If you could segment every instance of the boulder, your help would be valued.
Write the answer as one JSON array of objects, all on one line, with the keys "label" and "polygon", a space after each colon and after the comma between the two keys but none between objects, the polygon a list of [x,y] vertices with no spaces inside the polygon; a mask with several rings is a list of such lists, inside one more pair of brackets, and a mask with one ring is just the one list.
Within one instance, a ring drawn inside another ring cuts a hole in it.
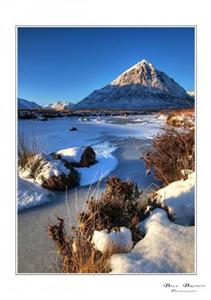
[{"label": "boulder", "polygon": [[85,148],[84,151],[81,156],[80,161],[80,167],[90,167],[88,166],[92,165],[96,163],[96,156],[95,152],[92,147],[89,146]]},{"label": "boulder", "polygon": [[72,131],[77,131],[79,130],[75,127],[73,127],[69,130]]}]

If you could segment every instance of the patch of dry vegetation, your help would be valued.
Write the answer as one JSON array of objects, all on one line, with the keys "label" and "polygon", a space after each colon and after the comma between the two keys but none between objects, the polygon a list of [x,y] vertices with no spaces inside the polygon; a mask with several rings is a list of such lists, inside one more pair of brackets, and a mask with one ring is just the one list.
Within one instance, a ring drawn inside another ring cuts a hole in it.
[{"label": "patch of dry vegetation", "polygon": [[166,130],[162,133],[156,136],[153,141],[152,150],[147,151],[143,158],[145,160],[147,171],[153,167],[154,172],[156,177],[164,183],[167,184],[183,178],[187,176],[181,171],[186,170],[195,170],[195,131],[194,129],[183,131],[172,130]]},{"label": "patch of dry vegetation", "polygon": [[26,136],[22,133],[18,135],[18,166],[22,168],[24,168],[27,164],[31,162],[36,155],[40,153],[40,145],[36,138],[34,138],[32,143],[29,143],[28,138],[27,140]]},{"label": "patch of dry vegetation", "polygon": [[78,227],[73,227],[71,236],[67,235],[64,228],[64,220],[58,217],[58,224],[49,226],[48,231],[49,236],[55,243],[58,255],[59,255],[61,265],[59,267],[62,272],[67,273],[106,273],[110,271],[109,263],[108,258],[110,257],[109,253],[102,254],[94,248],[87,233],[85,233]]},{"label": "patch of dry vegetation", "polygon": [[174,127],[192,128],[194,127],[194,118],[193,114],[181,113],[177,113],[173,112],[169,114],[166,120],[166,123]]},{"label": "patch of dry vegetation", "polygon": [[148,216],[144,214],[146,207],[141,208],[137,205],[137,201],[141,193],[135,184],[129,181],[122,181],[116,177],[112,177],[107,180],[107,182],[105,190],[99,199],[91,198],[87,203],[87,209],[83,212],[78,213],[78,225],[71,228],[71,236],[64,232],[64,219],[58,218],[59,223],[56,225],[50,225],[48,228],[49,237],[54,241],[60,258],[61,264],[60,268],[62,272],[75,273],[105,273],[110,272],[109,259],[112,254],[110,250],[102,253],[95,249],[92,243],[92,239],[94,231],[107,229],[109,231],[114,230],[118,231],[120,227],[124,226],[131,229],[132,237],[134,244],[144,237],[139,232],[138,226],[141,219]]}]

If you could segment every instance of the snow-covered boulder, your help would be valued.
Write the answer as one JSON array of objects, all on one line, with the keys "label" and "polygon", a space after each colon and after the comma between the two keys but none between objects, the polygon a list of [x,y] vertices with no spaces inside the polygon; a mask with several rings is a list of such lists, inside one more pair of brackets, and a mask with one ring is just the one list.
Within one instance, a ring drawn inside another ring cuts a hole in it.
[{"label": "snow-covered boulder", "polygon": [[44,187],[48,189],[55,190],[64,190],[67,188],[72,188],[76,186],[79,182],[79,177],[77,171],[73,169],[66,168],[62,162],[61,160],[53,160],[55,161],[50,161],[45,164],[40,171],[35,179],[35,182],[40,184]]},{"label": "snow-covered boulder", "polygon": [[112,271],[111,273],[194,273],[194,259],[195,255],[194,250],[194,227],[182,226],[170,222],[165,211],[161,209],[156,209],[149,218],[148,218],[143,222],[142,227],[144,227],[146,234],[144,238],[136,244],[130,253],[124,254],[113,254],[110,259],[110,264]]},{"label": "snow-covered boulder", "polygon": [[72,163],[79,162],[84,151],[84,148],[76,147],[72,147],[70,148],[62,149],[58,151],[57,150],[57,154],[59,154],[63,160],[68,161],[66,162]]},{"label": "snow-covered boulder", "polygon": [[99,180],[106,177],[108,174],[116,168],[118,162],[113,154],[117,148],[113,145],[108,142],[97,144],[92,147],[96,155],[96,163],[89,166],[89,168],[79,166],[80,164],[81,157],[84,152],[85,147],[75,147],[63,149],[56,152],[55,154],[60,156],[60,158],[68,163],[73,163],[77,171],[80,175],[80,185],[83,186],[93,184]]},{"label": "snow-covered boulder", "polygon": [[178,181],[173,182],[165,187],[157,191],[157,201],[169,207],[169,208],[175,215],[175,223],[182,225],[194,225],[194,206],[195,184],[195,172],[191,172],[186,180],[182,179]]},{"label": "snow-covered boulder", "polygon": [[102,253],[106,252],[113,253],[118,253],[129,252],[132,248],[133,247],[132,236],[131,230],[125,227],[121,227],[119,231],[112,231],[108,233],[107,230],[96,231],[95,230],[93,235],[92,242],[96,250],[100,251]]},{"label": "snow-covered boulder", "polygon": [[58,151],[57,154],[61,155],[61,158],[66,161],[70,163],[76,163],[76,165],[74,166],[81,167],[88,167],[96,163],[96,156],[95,152],[91,146],[86,146],[88,147],[83,147],[79,148],[77,147],[69,148],[61,150]]},{"label": "snow-covered boulder", "polygon": [[77,185],[79,181],[79,177],[77,171],[71,168],[67,168],[64,164],[60,159],[55,159],[49,155],[42,154],[33,155],[29,160],[26,165],[19,170],[19,176],[25,179],[33,179],[35,183],[39,184],[43,187],[53,190],[64,190],[67,188],[71,188]]}]

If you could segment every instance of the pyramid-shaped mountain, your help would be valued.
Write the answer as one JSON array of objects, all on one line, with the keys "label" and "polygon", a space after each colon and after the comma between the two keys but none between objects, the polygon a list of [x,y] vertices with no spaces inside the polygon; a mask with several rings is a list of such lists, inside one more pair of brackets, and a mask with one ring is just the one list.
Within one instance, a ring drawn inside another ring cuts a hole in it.
[{"label": "pyramid-shaped mountain", "polygon": [[158,70],[150,63],[145,60],[142,60],[124,72],[109,84],[102,88],[94,91],[88,96],[79,102],[75,107],[77,109],[129,109],[142,109],[153,110],[190,107],[194,105],[193,98],[188,95],[184,88],[183,88],[171,78],[163,72]]}]

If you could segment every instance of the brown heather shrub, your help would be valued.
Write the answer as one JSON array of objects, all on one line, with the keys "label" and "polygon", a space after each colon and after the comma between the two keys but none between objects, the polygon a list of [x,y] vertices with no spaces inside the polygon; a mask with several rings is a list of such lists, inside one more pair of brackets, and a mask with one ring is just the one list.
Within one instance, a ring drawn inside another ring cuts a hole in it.
[{"label": "brown heather shrub", "polygon": [[165,184],[168,184],[174,181],[184,178],[181,171],[189,169],[194,171],[195,167],[195,130],[187,130],[182,132],[171,129],[172,130],[166,130],[162,133],[156,136],[153,141],[153,150],[147,151],[143,158],[146,164],[146,169],[149,170],[152,166],[156,177],[160,180]]},{"label": "brown heather shrub", "polygon": [[137,185],[132,182],[128,181],[122,181],[116,177],[110,177],[107,181],[105,190],[102,194],[100,199],[96,199],[92,198],[87,202],[87,211],[78,214],[79,225],[82,231],[91,236],[93,235],[94,230],[101,230],[106,229],[110,231],[114,228],[118,228],[124,226],[131,229],[134,243],[141,238],[137,227],[143,212],[138,209],[137,202],[138,196],[141,194],[138,190]]},{"label": "brown heather shrub", "polygon": [[193,128],[194,124],[194,118],[192,114],[192,116],[187,114],[182,114],[174,112],[173,112],[169,114],[166,120],[166,122],[167,124],[172,126],[175,127],[192,128]]},{"label": "brown heather shrub", "polygon": [[101,253],[94,248],[91,242],[94,231],[106,229],[110,232],[113,228],[117,230],[123,226],[130,228],[132,232],[132,236],[134,243],[135,243],[144,237],[139,233],[138,225],[140,220],[144,215],[144,211],[137,208],[137,199],[140,194],[136,185],[129,181],[122,181],[116,177],[112,177],[107,180],[106,187],[99,200],[92,197],[87,203],[87,208],[85,211],[78,214],[78,224],[76,227],[72,227],[72,234],[68,236],[64,231],[64,220],[59,218],[58,217],[59,224],[48,226],[48,232],[49,236],[55,243],[61,262],[61,268],[62,272],[75,273],[106,273],[110,271],[109,263],[109,259],[112,253],[108,251],[107,253]]}]

